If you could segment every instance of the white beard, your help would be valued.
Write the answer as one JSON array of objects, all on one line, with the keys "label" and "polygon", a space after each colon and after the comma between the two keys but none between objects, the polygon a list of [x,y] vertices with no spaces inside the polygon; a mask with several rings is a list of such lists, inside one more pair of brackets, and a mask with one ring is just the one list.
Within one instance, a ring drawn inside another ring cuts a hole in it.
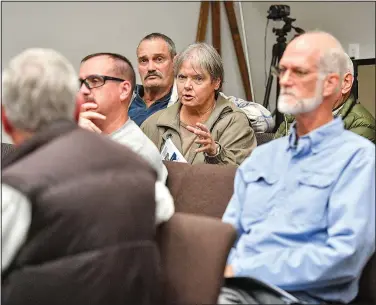
[{"label": "white beard", "polygon": [[293,91],[285,90],[281,89],[280,96],[279,94],[277,106],[279,112],[286,114],[296,115],[298,114],[311,112],[319,107],[323,100],[322,91],[324,82],[319,80],[316,86],[315,94],[312,98],[297,99],[295,94]]}]

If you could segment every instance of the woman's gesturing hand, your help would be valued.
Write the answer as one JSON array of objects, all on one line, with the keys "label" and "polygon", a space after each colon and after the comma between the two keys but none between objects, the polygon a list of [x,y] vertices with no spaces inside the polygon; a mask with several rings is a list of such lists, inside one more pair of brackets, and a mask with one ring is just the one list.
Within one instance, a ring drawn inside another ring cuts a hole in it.
[{"label": "woman's gesturing hand", "polygon": [[217,145],[213,139],[210,132],[207,127],[203,124],[197,122],[195,127],[189,126],[187,126],[187,129],[198,136],[198,139],[194,142],[201,145],[196,151],[197,152],[204,152],[208,155],[211,156],[215,156],[217,153]]}]

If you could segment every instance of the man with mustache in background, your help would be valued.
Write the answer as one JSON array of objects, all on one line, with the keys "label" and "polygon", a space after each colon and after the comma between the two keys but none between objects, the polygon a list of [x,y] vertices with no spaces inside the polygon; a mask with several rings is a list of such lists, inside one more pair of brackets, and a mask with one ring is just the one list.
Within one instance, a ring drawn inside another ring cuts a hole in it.
[{"label": "man with mustache in background", "polygon": [[174,76],[173,69],[173,62],[176,55],[176,50],[174,42],[170,38],[163,34],[159,33],[151,33],[142,39],[137,49],[138,66],[139,74],[143,85],[137,85],[135,89],[135,95],[129,109],[129,117],[139,126],[150,116],[156,112],[167,107],[173,93]]}]

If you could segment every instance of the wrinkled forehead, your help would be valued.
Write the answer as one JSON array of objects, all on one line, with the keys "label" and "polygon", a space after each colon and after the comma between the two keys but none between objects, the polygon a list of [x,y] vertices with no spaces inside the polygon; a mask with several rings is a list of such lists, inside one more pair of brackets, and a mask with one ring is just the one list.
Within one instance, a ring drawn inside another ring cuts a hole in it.
[{"label": "wrinkled forehead", "polygon": [[167,43],[163,39],[159,38],[152,38],[154,39],[149,39],[142,41],[139,45],[137,49],[137,55],[138,57],[142,57],[151,56],[157,54],[169,55],[170,53],[169,47]]},{"label": "wrinkled forehead", "polygon": [[114,70],[114,60],[108,56],[102,55],[104,56],[97,56],[89,59],[82,63],[81,62],[79,74],[80,78],[85,78],[89,75],[97,74],[101,75],[105,75],[112,76],[111,74]]},{"label": "wrinkled forehead", "polygon": [[320,57],[320,53],[319,49],[315,47],[311,44],[304,40],[297,40],[296,42],[292,41],[286,48],[285,52],[284,52],[279,65],[287,68],[292,67],[298,67],[306,69],[314,69],[318,67]]}]

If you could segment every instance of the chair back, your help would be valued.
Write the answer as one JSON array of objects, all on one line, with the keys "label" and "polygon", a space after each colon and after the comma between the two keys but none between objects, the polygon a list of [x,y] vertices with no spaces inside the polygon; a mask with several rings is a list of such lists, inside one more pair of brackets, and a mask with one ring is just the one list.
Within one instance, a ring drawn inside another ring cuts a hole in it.
[{"label": "chair back", "polygon": [[221,220],[203,216],[199,216],[181,213],[175,213],[169,221],[161,225],[158,229],[157,239],[161,255],[163,286],[164,304],[216,304],[220,290],[222,286],[224,278],[224,271],[228,255],[231,248],[235,241],[236,235],[235,229],[230,225],[222,222]]},{"label": "chair back", "polygon": [[219,218],[221,218],[231,198],[233,193],[235,172],[237,168],[236,166],[228,165],[196,164],[194,165],[176,162],[164,161],[168,171],[168,176],[167,185],[174,199],[175,205],[175,211]]}]

